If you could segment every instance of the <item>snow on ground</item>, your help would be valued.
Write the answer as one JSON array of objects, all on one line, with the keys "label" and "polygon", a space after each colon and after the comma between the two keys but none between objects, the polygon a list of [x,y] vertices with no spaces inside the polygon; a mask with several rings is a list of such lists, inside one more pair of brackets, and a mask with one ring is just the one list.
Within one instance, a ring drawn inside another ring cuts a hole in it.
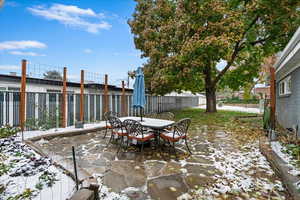
[{"label": "snow on ground", "polygon": [[25,144],[21,143],[20,138],[11,137],[0,140],[0,159],[1,163],[0,170],[0,199],[6,200],[11,198],[22,199],[64,200],[68,198],[74,193],[74,181],[61,170],[54,166],[49,158],[42,157]]},{"label": "snow on ground", "polygon": [[[246,145],[240,150],[229,152],[223,149],[218,149],[211,146],[208,148],[213,152],[209,157],[214,163],[213,165],[223,174],[221,175],[216,174],[213,176],[216,181],[212,186],[200,189],[196,192],[198,196],[207,199],[214,199],[215,196],[219,194],[238,193],[243,193],[247,196],[249,192],[263,193],[267,194],[269,190],[270,191],[274,191],[275,189],[279,191],[284,191],[284,189],[281,182],[279,181],[272,182],[265,178],[259,176],[255,177],[254,173],[258,173],[260,172],[270,177],[275,174],[264,156],[260,153],[257,142],[255,143]],[[277,194],[278,199],[284,199],[284,196]]]},{"label": "snow on ground", "polygon": [[[232,111],[245,112],[250,113],[254,113],[258,114],[261,113],[259,108],[249,108],[236,106],[232,106],[222,105],[224,106],[219,107],[221,106],[217,106],[217,110],[223,110]],[[199,108],[206,109],[206,105],[202,105],[200,106],[196,107]]]},{"label": "snow on ground", "polygon": [[273,141],[275,142],[271,142],[271,147],[274,152],[285,162],[287,163],[290,169],[289,172],[291,175],[296,176],[300,175],[300,171],[293,163],[297,162],[294,160],[292,156],[287,153],[286,152],[286,148],[278,141]]}]

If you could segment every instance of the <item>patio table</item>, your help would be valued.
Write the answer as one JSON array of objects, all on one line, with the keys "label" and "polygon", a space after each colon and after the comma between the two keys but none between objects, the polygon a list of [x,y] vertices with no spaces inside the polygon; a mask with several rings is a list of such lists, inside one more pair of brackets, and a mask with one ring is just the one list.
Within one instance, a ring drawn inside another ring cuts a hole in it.
[{"label": "patio table", "polygon": [[155,135],[155,138],[158,145],[159,145],[159,136],[161,132],[161,131],[170,126],[174,124],[175,122],[175,121],[159,119],[151,118],[143,118],[143,120],[142,122],[140,117],[135,117],[129,116],[127,117],[121,117],[120,119],[122,122],[128,119],[134,120],[140,122],[143,127],[152,129]]},{"label": "patio table", "polygon": [[143,126],[147,128],[150,128],[157,131],[162,130],[174,124],[175,122],[173,121],[160,119],[150,118],[143,118],[143,119],[142,123],[140,120],[142,118],[138,117],[134,117],[128,116],[130,117],[121,117],[120,119],[122,122],[126,120],[127,119],[135,120],[141,123],[142,127]]}]

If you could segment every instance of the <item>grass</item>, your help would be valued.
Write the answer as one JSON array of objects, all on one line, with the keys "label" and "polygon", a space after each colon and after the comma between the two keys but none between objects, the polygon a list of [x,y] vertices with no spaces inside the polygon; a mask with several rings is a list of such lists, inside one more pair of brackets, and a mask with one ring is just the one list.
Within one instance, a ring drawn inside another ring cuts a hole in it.
[{"label": "grass", "polygon": [[[206,113],[204,109],[199,109],[193,108],[191,109],[186,109],[178,111],[174,111],[176,121],[183,118],[191,118],[192,122],[192,126],[196,125],[199,126],[199,125],[216,126],[221,127],[225,125],[225,124],[234,120],[238,117],[243,116],[252,116],[255,114],[242,112],[228,111],[219,111],[216,113]],[[251,122],[251,120],[257,120],[257,118],[253,118],[248,121]]]},{"label": "grass", "polygon": [[[262,125],[262,117],[246,117],[249,116],[256,116],[252,113],[239,112],[231,111],[219,111],[216,113],[206,113],[204,109],[190,108],[191,109],[186,109],[178,111],[174,111],[175,116],[175,120],[177,121],[183,118],[191,118],[192,123],[191,124],[190,131],[195,131],[199,130],[199,127],[206,125],[209,131],[222,130],[229,132],[238,140],[244,142],[250,142],[256,140],[263,134]],[[245,118],[238,118],[243,117]]]}]

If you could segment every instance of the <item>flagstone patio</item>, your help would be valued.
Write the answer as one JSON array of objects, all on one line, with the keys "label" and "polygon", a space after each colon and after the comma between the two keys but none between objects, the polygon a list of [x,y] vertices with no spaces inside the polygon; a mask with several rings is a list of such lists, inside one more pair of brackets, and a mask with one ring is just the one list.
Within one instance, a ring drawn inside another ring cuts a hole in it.
[{"label": "flagstone patio", "polygon": [[135,148],[130,148],[127,152],[123,152],[116,155],[117,146],[113,144],[106,147],[107,142],[109,138],[103,139],[103,131],[69,137],[57,137],[49,141],[38,141],[34,143],[47,152],[56,155],[71,159],[71,146],[75,144],[78,165],[97,178],[100,185],[100,196],[104,199],[109,199],[113,196],[117,199],[157,199],[190,199],[194,198],[201,199],[226,199],[236,197],[236,199],[248,199],[252,198],[259,199],[289,199],[280,181],[274,173],[265,158],[259,151],[258,142],[247,144],[242,144],[229,133],[221,130],[213,131],[206,131],[207,127],[197,127],[192,131],[190,131],[190,145],[194,155],[189,156],[186,151],[184,144],[178,144],[178,160],[176,160],[174,155],[169,153],[168,148],[165,148],[162,152],[146,147],[143,155]]}]

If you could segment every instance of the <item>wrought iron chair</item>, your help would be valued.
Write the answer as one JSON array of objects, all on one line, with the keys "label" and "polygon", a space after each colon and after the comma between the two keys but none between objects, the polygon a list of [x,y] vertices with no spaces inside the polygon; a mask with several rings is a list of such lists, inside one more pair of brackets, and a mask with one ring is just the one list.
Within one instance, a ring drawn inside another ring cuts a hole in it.
[{"label": "wrought iron chair", "polygon": [[159,113],[157,116],[157,118],[161,119],[170,120],[174,120],[175,116],[172,112],[162,112],[164,113]]},{"label": "wrought iron chair", "polygon": [[112,117],[117,117],[118,115],[117,113],[112,111],[107,111],[109,112],[105,112],[103,118],[104,116],[105,124],[105,134],[103,138],[105,138],[109,129],[111,130],[112,128],[111,124],[109,122],[109,118]]},{"label": "wrought iron chair", "polygon": [[134,141],[139,142],[143,145],[141,147],[141,151],[143,154],[144,144],[144,143],[150,140],[155,137],[154,133],[145,131],[143,127],[140,122],[134,120],[128,119],[123,122],[124,127],[125,127],[128,134],[127,139],[128,137],[127,144],[127,148],[129,144],[129,140],[131,140],[132,143]]},{"label": "wrought iron chair", "polygon": [[[175,143],[181,140],[185,140],[186,147],[190,154],[192,154],[192,152],[191,152],[187,142],[187,132],[191,122],[192,121],[188,118],[184,118],[186,119],[181,119],[181,120],[172,125],[172,130],[164,130],[160,135],[161,138],[165,141],[166,141],[173,147],[175,155],[176,157],[176,154]],[[172,142],[172,146],[171,144]]]},{"label": "wrought iron chair", "polygon": [[113,117],[109,117],[109,122],[111,126],[112,132],[111,131],[111,136],[108,144],[111,143],[111,142],[114,138],[121,139],[118,150],[117,154],[118,153],[120,149],[123,144],[124,140],[124,137],[127,137],[128,135],[125,128],[124,127],[122,122],[119,118],[112,116]]}]

